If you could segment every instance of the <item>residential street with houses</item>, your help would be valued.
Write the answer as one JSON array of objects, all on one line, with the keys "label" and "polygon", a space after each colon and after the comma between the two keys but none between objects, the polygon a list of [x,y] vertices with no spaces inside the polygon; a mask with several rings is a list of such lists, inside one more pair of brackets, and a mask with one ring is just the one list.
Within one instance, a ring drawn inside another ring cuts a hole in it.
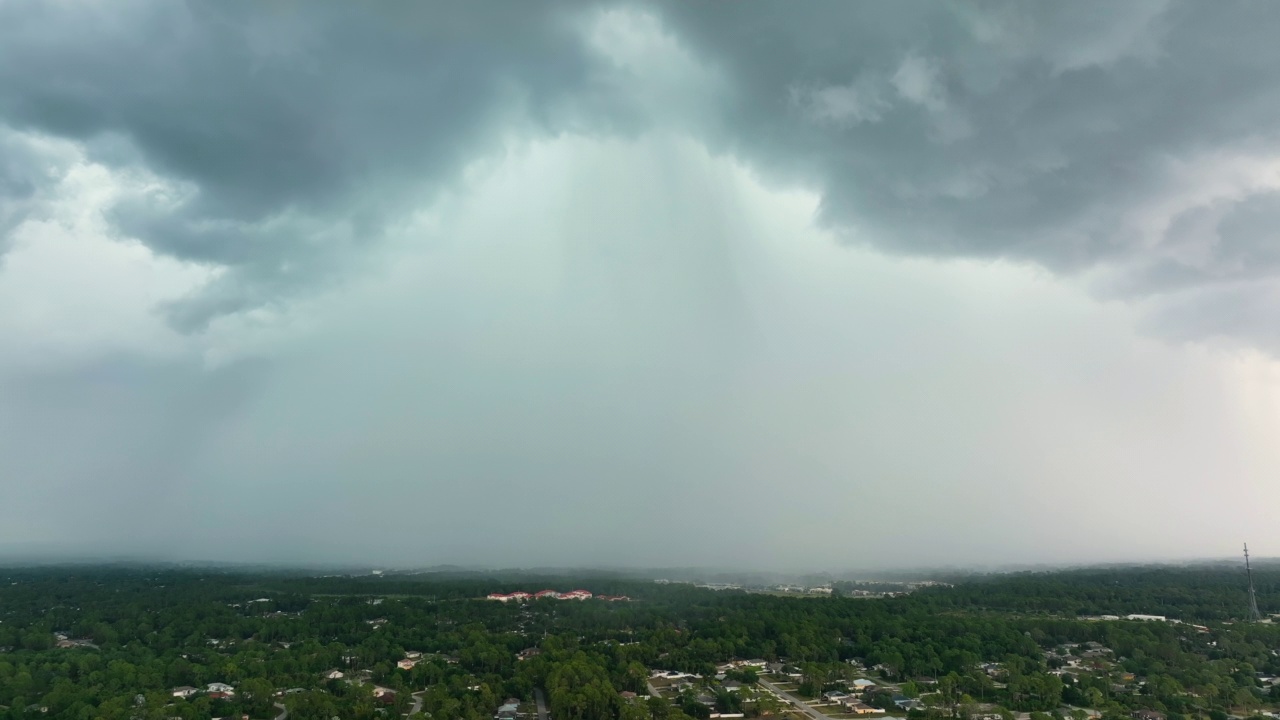
[{"label": "residential street with houses", "polygon": [[758,682],[761,686],[792,705],[803,712],[814,720],[835,720],[807,704],[800,699],[783,690],[773,683],[760,677]]}]

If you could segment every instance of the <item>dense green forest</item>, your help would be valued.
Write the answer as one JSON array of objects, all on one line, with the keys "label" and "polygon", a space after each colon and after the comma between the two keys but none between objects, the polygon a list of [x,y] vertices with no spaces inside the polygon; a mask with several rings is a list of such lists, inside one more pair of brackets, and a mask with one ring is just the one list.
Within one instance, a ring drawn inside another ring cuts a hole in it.
[{"label": "dense green forest", "polygon": [[[540,690],[553,720],[684,720],[722,714],[794,716],[797,710],[778,693],[821,704],[816,710],[836,719],[860,711],[923,720],[956,717],[1130,717],[1135,710],[1154,710],[1171,719],[1250,717],[1271,711],[1280,690],[1270,684],[1280,672],[1280,624],[1243,622],[1248,600],[1242,572],[1235,568],[1137,568],[983,576],[885,599],[784,597],[738,590],[718,591],[609,576],[541,577],[519,574],[403,574],[317,577],[302,574],[201,570],[66,567],[0,570],[0,718],[150,719],[235,717],[311,719],[401,717],[412,711],[436,720],[493,718],[509,697],[528,715]],[[483,598],[491,592],[533,591],[580,588],[629,600],[495,602]],[[1280,607],[1280,572],[1269,569],[1255,573],[1263,612]],[[1132,613],[1162,615],[1179,623],[1092,619]],[[857,705],[837,706],[818,696],[835,691],[853,696]],[[650,685],[656,669],[685,676],[678,684],[664,676]],[[760,660],[755,666],[724,666],[734,660]]]}]

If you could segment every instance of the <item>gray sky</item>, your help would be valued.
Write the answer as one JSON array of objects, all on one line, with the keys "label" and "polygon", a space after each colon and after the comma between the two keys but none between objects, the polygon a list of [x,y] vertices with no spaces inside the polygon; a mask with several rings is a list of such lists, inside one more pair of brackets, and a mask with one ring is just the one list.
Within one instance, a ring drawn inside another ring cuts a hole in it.
[{"label": "gray sky", "polygon": [[1280,355],[1280,42],[1280,4],[1149,2],[580,3],[52,2],[0,0],[0,553],[131,554],[178,559],[308,562],[699,565],[805,569],[1228,556],[1246,539],[1262,555],[1280,555]]}]

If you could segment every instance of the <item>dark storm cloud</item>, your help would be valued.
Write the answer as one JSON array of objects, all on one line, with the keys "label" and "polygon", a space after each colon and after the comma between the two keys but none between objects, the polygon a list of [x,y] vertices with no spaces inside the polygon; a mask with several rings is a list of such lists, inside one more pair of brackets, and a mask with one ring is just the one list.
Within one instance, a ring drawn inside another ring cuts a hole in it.
[{"label": "dark storm cloud", "polygon": [[44,152],[32,142],[9,130],[0,121],[0,261],[7,248],[12,231],[22,222],[31,217],[38,206],[41,194],[54,184],[59,173],[64,172],[68,158],[56,157]]},{"label": "dark storm cloud", "polygon": [[[561,97],[588,81],[583,48],[569,19],[554,5],[478,3],[393,4],[210,2],[174,3],[134,2],[82,7],[56,3],[14,2],[0,4],[0,118],[18,128],[68,137],[110,147],[100,158],[117,164],[132,160],[184,188],[182,197],[139,198],[114,213],[121,230],[167,255],[234,268],[233,278],[214,290],[219,297],[197,299],[179,314],[188,324],[244,306],[330,271],[337,253],[376,239],[386,215],[410,193],[449,177],[493,140],[510,120],[531,128],[541,125]],[[2,174],[7,195],[26,193],[27,174]]]},{"label": "dark storm cloud", "polygon": [[[736,6],[734,12],[696,3],[669,4],[663,14],[678,34],[732,76],[737,92],[727,112],[737,119],[724,143],[736,153],[821,187],[826,221],[862,231],[858,236],[892,252],[1021,258],[1068,270],[1136,251],[1139,239],[1127,233],[1127,216],[1134,206],[1166,191],[1167,161],[1234,149],[1277,152],[1280,136],[1270,120],[1280,114],[1280,46],[1268,39],[1280,22],[1280,8],[1266,4],[1142,3],[936,3],[829,4],[812,13],[771,5]],[[1250,235],[1246,242],[1270,242],[1267,236]]]},{"label": "dark storm cloud", "polygon": [[1109,267],[1109,291],[1140,298],[1158,294],[1155,326],[1180,336],[1226,335],[1277,348],[1269,323],[1256,321],[1276,308],[1269,283],[1277,280],[1274,180],[1212,194],[1211,185],[1224,157],[1280,157],[1280,133],[1272,119],[1280,115],[1280,45],[1269,39],[1280,24],[1280,6],[1242,3],[924,3],[830,4],[815,13],[768,5],[735,6],[734,12],[689,2],[664,6],[665,22],[703,58],[726,72],[735,91],[724,113],[735,120],[712,140],[771,172],[821,189],[824,220],[856,240],[895,253],[1027,260],[1063,272]]},{"label": "dark storm cloud", "polygon": [[[454,178],[467,162],[497,149],[502,135],[630,131],[649,125],[673,125],[761,169],[768,177],[821,190],[823,221],[887,252],[948,257],[1011,258],[1066,272],[1108,267],[1107,291],[1135,298],[1172,292],[1234,297],[1250,288],[1223,284],[1274,279],[1274,240],[1257,183],[1214,195],[1198,186],[1197,164],[1216,157],[1280,155],[1280,42],[1280,5],[1257,3],[1132,2],[1128,3],[910,2],[717,5],[677,2],[633,6],[659,15],[667,33],[725,82],[709,113],[689,115],[670,103],[644,108],[603,75],[611,72],[585,41],[591,15],[605,4],[132,2],[101,7],[31,2],[0,3],[0,119],[14,128],[76,139],[103,163],[144,167],[173,183],[170,189],[122,201],[110,215],[119,230],[164,254],[230,269],[205,291],[171,306],[170,317],[179,328],[198,329],[214,317],[287,299],[299,291],[340,281],[354,257],[431,190]],[[0,160],[1,219],[21,217],[35,173],[19,160]]]}]

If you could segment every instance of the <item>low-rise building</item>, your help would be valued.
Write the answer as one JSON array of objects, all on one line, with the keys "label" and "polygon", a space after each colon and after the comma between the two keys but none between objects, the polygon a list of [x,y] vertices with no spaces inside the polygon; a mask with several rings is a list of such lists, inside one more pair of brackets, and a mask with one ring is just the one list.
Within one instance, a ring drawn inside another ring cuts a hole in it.
[{"label": "low-rise building", "polygon": [[867,691],[875,689],[877,686],[875,682],[865,679],[856,679],[850,684],[859,691]]}]

